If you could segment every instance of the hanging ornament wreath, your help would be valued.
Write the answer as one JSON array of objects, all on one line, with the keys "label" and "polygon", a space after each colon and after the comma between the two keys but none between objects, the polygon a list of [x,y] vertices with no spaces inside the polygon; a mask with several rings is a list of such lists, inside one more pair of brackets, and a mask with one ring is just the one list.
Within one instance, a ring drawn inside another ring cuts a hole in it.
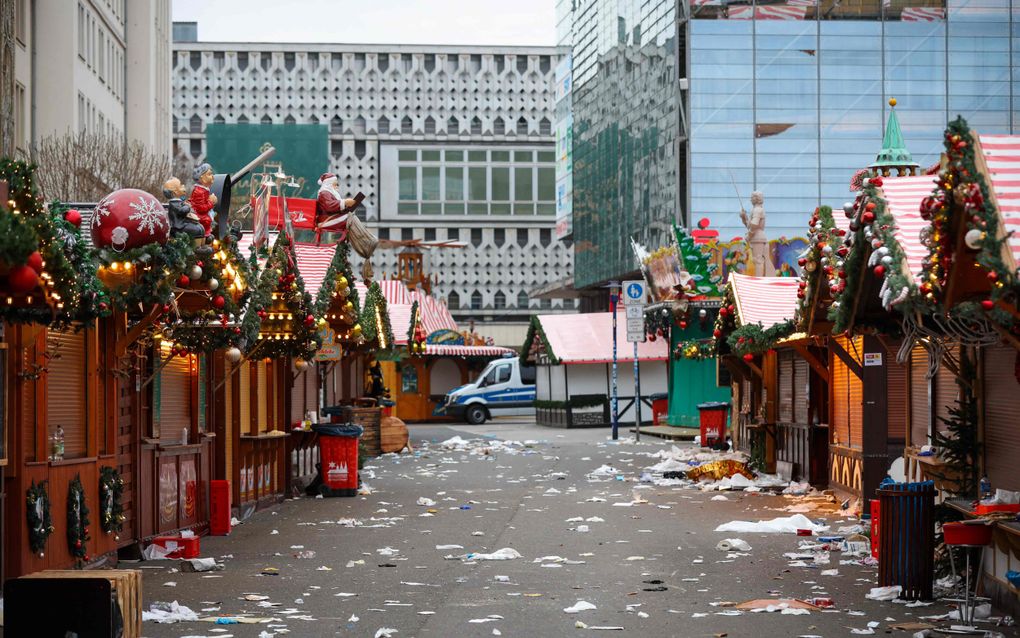
[{"label": "hanging ornament wreath", "polygon": [[67,535],[69,551],[79,565],[90,560],[87,550],[86,543],[90,540],[89,529],[89,510],[86,504],[85,492],[79,474],[69,483],[67,507]]},{"label": "hanging ornament wreath", "polygon": [[47,480],[36,484],[33,480],[26,496],[27,511],[26,515],[29,534],[30,550],[41,558],[45,556],[44,551],[48,538],[54,530],[51,520],[50,509],[50,503],[47,491]]},{"label": "hanging ornament wreath", "polygon": [[[101,527],[106,534],[117,533],[122,529],[124,520],[122,498],[124,487],[124,483],[118,471],[112,467],[104,467],[100,469],[99,498],[101,510]],[[119,536],[115,536],[115,540],[119,540]]]}]

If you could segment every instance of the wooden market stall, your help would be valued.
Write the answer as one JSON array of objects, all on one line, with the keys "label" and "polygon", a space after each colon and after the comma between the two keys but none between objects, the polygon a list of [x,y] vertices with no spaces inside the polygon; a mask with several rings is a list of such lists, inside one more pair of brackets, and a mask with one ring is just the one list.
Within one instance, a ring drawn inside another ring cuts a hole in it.
[{"label": "wooden market stall", "polygon": [[[791,464],[791,475],[808,477],[808,453],[801,455],[803,448],[794,430],[811,426],[807,396],[809,369],[806,361],[791,348],[784,348],[781,356],[777,344],[792,333],[798,286],[797,279],[782,277],[756,277],[730,273],[714,332],[721,364],[727,367],[732,375],[733,433],[735,447],[750,453],[753,460],[767,471],[775,472],[777,460]],[[780,448],[785,455],[781,460],[778,455]],[[810,447],[810,435],[804,444]]]},{"label": "wooden market stall", "polygon": [[[932,194],[922,201],[921,212],[938,232],[932,235],[926,262],[923,293],[936,306],[926,324],[912,326],[936,354],[956,346],[955,356],[936,358],[931,363],[940,365],[937,375],[955,376],[955,396],[975,406],[963,419],[939,421],[947,436],[937,441],[942,446],[955,445],[955,453],[969,463],[942,461],[938,469],[959,480],[940,484],[944,494],[960,496],[953,506],[966,517],[972,517],[977,476],[986,476],[994,489],[1020,491],[1020,473],[1015,465],[1020,449],[1015,419],[1020,409],[1020,310],[1016,301],[1019,284],[1016,273],[1020,262],[1020,239],[1010,231],[1020,222],[1020,195],[1015,186],[1020,176],[1020,136],[978,134],[960,117],[948,125],[945,135],[945,153]],[[1020,526],[1004,519],[997,523],[989,558],[983,562],[983,588],[997,606],[1014,614],[1020,612],[1020,591],[1006,580],[1006,572],[1020,570]],[[930,466],[917,463],[918,472],[932,473]]]},{"label": "wooden market stall", "polygon": [[[521,361],[536,364],[536,419],[539,424],[563,427],[611,426],[612,348],[612,313],[588,313],[577,315],[534,315],[525,342],[526,352]],[[622,306],[618,309],[616,326],[618,423],[634,424],[636,420],[636,401],[641,403],[641,423],[650,422],[652,417],[651,395],[666,392],[668,345],[664,340],[648,341],[637,344],[640,375],[640,398],[635,391],[633,344],[626,342],[626,320]]]}]

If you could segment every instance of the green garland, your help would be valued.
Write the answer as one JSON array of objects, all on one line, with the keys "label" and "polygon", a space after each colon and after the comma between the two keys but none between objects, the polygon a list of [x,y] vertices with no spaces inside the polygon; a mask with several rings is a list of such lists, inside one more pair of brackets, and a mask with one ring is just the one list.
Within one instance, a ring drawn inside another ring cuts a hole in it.
[{"label": "green garland", "polygon": [[[869,275],[883,280],[880,294],[882,303],[887,309],[896,308],[905,314],[912,314],[915,310],[922,309],[923,304],[912,276],[906,273],[906,257],[895,236],[896,224],[894,217],[887,209],[886,202],[877,192],[883,183],[882,178],[874,177],[867,180],[854,205],[851,232],[844,239],[844,245],[849,251],[844,259],[837,256],[825,269],[830,278],[830,287],[835,297],[829,309],[829,318],[834,324],[834,333],[843,333],[854,319],[851,315],[856,297],[861,293],[861,275],[866,263],[870,271]],[[874,327],[886,330],[899,330],[899,322],[894,319]],[[833,287],[832,283],[836,278],[844,280]]]},{"label": "green garland", "polygon": [[[210,352],[214,350],[240,346],[245,336],[240,326],[243,309],[250,295],[251,274],[248,262],[241,255],[234,235],[227,235],[220,243],[216,255],[222,255],[222,260],[202,256],[193,252],[186,260],[183,274],[189,274],[196,265],[203,269],[200,281],[208,285],[209,280],[217,279],[220,284],[216,291],[194,291],[209,297],[209,308],[196,312],[182,313],[178,320],[167,311],[163,316],[165,324],[162,328],[164,338],[189,352]],[[244,287],[236,300],[221,281],[222,275],[213,270],[214,263],[224,270],[229,266],[235,271],[234,279],[244,282]],[[223,297],[223,308],[215,308],[214,300],[218,297]],[[190,281],[188,285],[193,285],[196,281]]]},{"label": "green garland", "polygon": [[[365,343],[371,347],[375,344],[379,344],[379,349],[384,350],[392,348],[394,339],[388,314],[386,300],[378,283],[373,281],[368,288],[359,322],[362,328],[362,333]],[[379,336],[378,332],[377,319],[381,321],[383,334]]]},{"label": "green garland", "polygon": [[41,282],[51,293],[53,308],[43,305],[2,307],[0,318],[10,322],[50,324],[62,328],[74,321],[86,322],[109,313],[106,291],[96,278],[95,266],[79,228],[64,219],[66,208],[55,202],[47,209],[33,184],[35,165],[6,158],[0,158],[0,179],[8,183],[8,200],[0,203],[0,261],[9,266],[22,266],[37,251],[45,265],[41,277],[49,277],[49,283]]},{"label": "green garland", "polygon": [[538,316],[533,315],[530,320],[529,328],[524,342],[520,350],[523,354],[525,361],[533,362],[531,351],[536,339],[540,342],[545,354],[552,365],[559,365],[560,359],[556,357],[545,334]]},{"label": "green garland", "polygon": [[684,340],[678,342],[674,350],[673,355],[675,359],[703,360],[715,358],[717,349],[716,339],[710,338],[708,339]]},{"label": "green garland", "polygon": [[89,511],[86,502],[86,496],[79,474],[69,483],[67,503],[67,531],[68,549],[79,567],[90,560],[86,543],[91,539],[89,529],[90,522],[88,517]]},{"label": "green garland", "polygon": [[716,354],[721,355],[730,354],[730,349],[726,337],[737,329],[736,319],[737,319],[735,303],[732,284],[728,284],[724,287],[722,304],[717,313],[714,326],[713,335],[716,346]]},{"label": "green garland", "polygon": [[[951,315],[964,319],[989,318],[999,325],[1012,329],[1017,325],[1014,316],[1000,306],[1000,302],[1014,307],[1018,305],[1019,284],[1016,273],[1011,271],[1002,258],[1003,248],[1010,233],[1001,232],[999,215],[993,204],[993,189],[977,166],[975,148],[977,137],[961,116],[948,125],[944,135],[946,160],[932,195],[921,203],[921,216],[931,221],[932,229],[926,238],[929,255],[924,264],[924,280],[919,289],[928,302],[943,302],[950,268],[967,268],[971,259],[983,268],[989,281],[988,297],[979,304],[966,302],[948,310]],[[960,233],[969,235],[967,245],[976,247],[973,256],[957,254],[955,250]]]},{"label": "green garland", "polygon": [[794,320],[799,330],[807,332],[810,328],[808,323],[815,305],[819,303],[823,285],[830,287],[842,283],[827,277],[825,269],[834,254],[838,258],[847,253],[849,248],[841,245],[846,232],[836,226],[831,207],[821,206],[816,209],[809,223],[808,240],[808,252],[797,262],[802,270],[798,293],[798,302]]},{"label": "green garland", "polygon": [[347,300],[353,303],[355,317],[360,316],[360,305],[355,282],[355,278],[350,263],[350,245],[344,242],[337,245],[336,251],[320,287],[316,300],[314,313],[316,317],[322,317],[329,308],[333,292],[339,283],[339,278],[343,277],[346,281],[349,289]]},{"label": "green garland", "polygon": [[[251,293],[246,313],[240,327],[242,336],[250,352],[257,346],[259,358],[281,358],[285,357],[300,358],[310,361],[323,343],[313,314],[314,308],[311,296],[306,290],[294,257],[292,238],[280,234]],[[273,292],[282,296],[288,313],[294,316],[289,327],[291,339],[271,340],[258,338],[262,323],[262,317],[271,308]]]},{"label": "green garland", "polygon": [[795,323],[791,320],[765,327],[761,323],[744,325],[728,334],[726,339],[732,353],[739,355],[756,355],[761,354],[775,347],[778,342],[794,333],[796,329]]},{"label": "green garland", "polygon": [[105,466],[100,468],[99,495],[101,526],[106,534],[117,533],[122,530],[125,517],[123,513],[124,509],[122,501],[124,488],[124,483],[117,468]]},{"label": "green garland", "polygon": [[26,492],[26,519],[28,528],[30,548],[33,554],[43,557],[46,544],[49,537],[55,530],[52,524],[50,510],[50,503],[47,490],[48,481],[43,481],[37,483],[33,480],[29,488]]},{"label": "green garland", "polygon": [[112,288],[110,294],[114,307],[121,311],[144,314],[155,305],[169,304],[176,283],[194,258],[193,240],[188,236],[180,234],[170,238],[166,244],[153,243],[119,252],[108,248],[102,248],[97,251],[101,275],[123,269],[123,263],[130,263],[135,276],[125,285]]}]

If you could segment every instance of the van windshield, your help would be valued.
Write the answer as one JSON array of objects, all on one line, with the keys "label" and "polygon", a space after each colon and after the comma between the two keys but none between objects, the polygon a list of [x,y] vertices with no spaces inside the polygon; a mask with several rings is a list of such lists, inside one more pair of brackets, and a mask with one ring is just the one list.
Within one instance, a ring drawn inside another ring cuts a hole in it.
[{"label": "van windshield", "polygon": [[494,382],[495,374],[495,370],[494,366],[490,366],[483,370],[482,372],[476,380],[475,385],[479,386],[490,385]]}]

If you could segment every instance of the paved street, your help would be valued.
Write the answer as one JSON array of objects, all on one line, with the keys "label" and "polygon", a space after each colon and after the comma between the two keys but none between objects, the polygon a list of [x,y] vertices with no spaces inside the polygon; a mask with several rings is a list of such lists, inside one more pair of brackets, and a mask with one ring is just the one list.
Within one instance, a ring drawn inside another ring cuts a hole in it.
[{"label": "paved street", "polygon": [[[716,494],[675,487],[635,488],[642,469],[659,461],[646,455],[671,445],[655,439],[606,445],[607,430],[562,430],[542,428],[523,421],[501,420],[478,427],[410,426],[419,457],[386,457],[369,463],[371,495],[352,498],[291,500],[254,516],[227,537],[203,537],[203,556],[222,557],[226,570],[210,574],[169,572],[177,562],[145,562],[145,604],[176,600],[203,616],[246,614],[273,618],[270,624],[218,626],[203,622],[145,625],[146,636],[379,636],[382,628],[396,629],[391,636],[579,636],[601,627],[623,627],[610,636],[846,636],[876,620],[875,633],[911,636],[912,632],[888,630],[891,625],[946,611],[942,604],[916,608],[865,600],[865,593],[876,584],[876,568],[841,564],[838,552],[821,568],[790,568],[782,553],[796,550],[799,538],[791,534],[738,534],[713,532],[721,522],[790,516],[782,508],[798,501],[793,498],[731,491],[724,500],[710,500]],[[778,596],[794,598],[829,596],[837,610],[799,615],[741,612],[720,603]],[[441,450],[437,444],[454,436],[537,442],[508,451],[497,445],[492,453]],[[753,547],[748,555],[729,556],[715,547],[722,538],[741,537]],[[511,547],[521,558],[468,561],[443,557],[495,551]],[[627,480],[589,481],[585,476],[605,463],[622,470]],[[572,614],[563,611],[582,600],[597,608]],[[850,522],[833,517],[833,530]],[[248,594],[269,597],[264,601],[242,599]],[[822,576],[823,569],[838,569],[838,576]],[[421,497],[437,502],[434,506],[417,504]],[[266,567],[278,569],[278,575],[262,575]],[[594,521],[566,521],[577,516]]]}]

